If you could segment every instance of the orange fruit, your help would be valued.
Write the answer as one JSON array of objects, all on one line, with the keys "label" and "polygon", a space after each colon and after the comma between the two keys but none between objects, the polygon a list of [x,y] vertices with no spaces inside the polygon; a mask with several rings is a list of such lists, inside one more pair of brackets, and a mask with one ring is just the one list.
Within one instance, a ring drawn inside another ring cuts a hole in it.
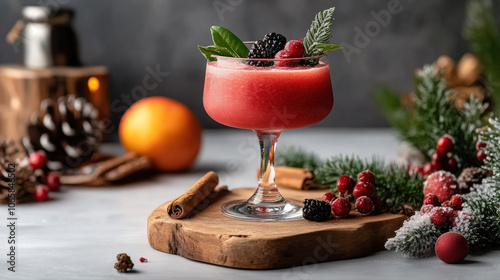
[{"label": "orange fruit", "polygon": [[165,171],[177,171],[189,168],[195,161],[201,145],[201,137],[202,131],[200,123],[195,116],[186,106],[179,102],[165,97],[147,97],[135,103],[126,111],[121,120],[119,126],[119,137],[122,144],[127,151],[146,156],[151,159],[153,164],[158,170]]}]

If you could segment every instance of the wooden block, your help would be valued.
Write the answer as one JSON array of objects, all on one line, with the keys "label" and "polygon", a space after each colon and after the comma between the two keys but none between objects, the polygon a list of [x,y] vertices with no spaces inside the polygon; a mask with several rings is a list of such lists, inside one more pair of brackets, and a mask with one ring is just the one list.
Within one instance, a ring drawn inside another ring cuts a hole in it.
[{"label": "wooden block", "polygon": [[[40,104],[43,99],[49,98],[56,99],[61,96],[69,94],[73,94],[77,96],[82,96],[89,100],[99,112],[100,118],[108,118],[110,114],[110,108],[108,100],[108,72],[107,68],[103,66],[81,67],[67,67],[29,68],[18,65],[0,65],[0,134],[11,139],[18,139],[26,134],[26,125],[31,114],[39,111]],[[99,82],[99,87],[93,91],[89,89],[88,83],[89,77],[95,77]]]},{"label": "wooden block", "polygon": [[[180,255],[189,259],[230,267],[252,269],[274,269],[337,260],[361,257],[383,249],[387,239],[394,236],[397,229],[401,227],[406,217],[402,215],[386,214],[371,216],[362,216],[353,211],[348,218],[331,220],[326,222],[313,222],[305,220],[282,222],[250,222],[230,218],[221,213],[220,206],[225,202],[236,199],[248,199],[255,189],[244,188],[233,190],[190,218],[177,220],[171,219],[167,214],[168,202],[155,209],[148,218],[147,227],[149,244],[155,249],[172,254]],[[301,201],[306,198],[320,199],[325,190],[306,191],[282,189],[282,193],[286,198]]]}]

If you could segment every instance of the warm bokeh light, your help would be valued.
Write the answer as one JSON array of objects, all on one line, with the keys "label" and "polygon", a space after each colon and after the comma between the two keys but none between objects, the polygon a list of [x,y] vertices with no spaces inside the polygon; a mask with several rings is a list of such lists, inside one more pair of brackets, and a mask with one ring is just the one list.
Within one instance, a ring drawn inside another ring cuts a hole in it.
[{"label": "warm bokeh light", "polygon": [[98,91],[100,86],[100,82],[99,82],[98,78],[94,77],[90,77],[88,80],[88,87],[89,91],[93,93]]}]

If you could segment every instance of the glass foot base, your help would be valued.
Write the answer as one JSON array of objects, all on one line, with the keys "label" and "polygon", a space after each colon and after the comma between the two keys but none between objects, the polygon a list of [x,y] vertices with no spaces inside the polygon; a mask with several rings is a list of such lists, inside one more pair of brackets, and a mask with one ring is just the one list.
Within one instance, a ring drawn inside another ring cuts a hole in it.
[{"label": "glass foot base", "polygon": [[283,204],[276,205],[272,203],[250,204],[246,201],[242,200],[236,200],[225,203],[221,207],[222,212],[226,215],[233,218],[250,221],[269,222],[289,221],[294,220],[302,219],[302,207],[300,202],[288,201]]}]

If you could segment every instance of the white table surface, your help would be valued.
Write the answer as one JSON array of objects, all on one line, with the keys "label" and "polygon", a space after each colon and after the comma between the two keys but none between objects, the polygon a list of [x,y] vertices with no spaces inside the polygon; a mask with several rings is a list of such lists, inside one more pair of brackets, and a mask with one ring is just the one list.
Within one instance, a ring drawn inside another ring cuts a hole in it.
[{"label": "white table surface", "polygon": [[[255,185],[255,169],[258,163],[258,149],[255,136],[249,131],[228,129],[224,130],[209,130],[204,132],[203,146],[197,162],[189,172],[173,174],[163,174],[124,186],[100,188],[65,186],[60,193],[51,193],[53,200],[43,203],[22,204],[17,206],[17,260],[15,274],[7,270],[7,206],[0,204],[0,217],[5,225],[0,227],[0,279],[338,279],[500,279],[500,251],[493,251],[480,256],[468,256],[465,263],[458,265],[447,265],[435,257],[419,259],[406,258],[398,253],[383,251],[364,258],[323,263],[286,269],[258,271],[228,268],[189,260],[180,256],[167,254],[153,249],[147,244],[146,223],[149,213],[161,204],[180,195],[208,170],[215,170],[220,174],[222,184],[228,184],[230,188]],[[338,154],[356,154],[362,157],[370,157],[375,154],[390,160],[396,156],[399,144],[393,132],[388,129],[322,129],[316,128],[287,131],[280,138],[279,145],[298,145],[319,153],[324,158]],[[118,273],[113,267],[116,255],[123,252],[130,255],[135,265],[133,273]],[[102,151],[120,154],[122,150],[118,144],[105,144]],[[140,264],[139,257],[146,257],[150,262]]]}]

